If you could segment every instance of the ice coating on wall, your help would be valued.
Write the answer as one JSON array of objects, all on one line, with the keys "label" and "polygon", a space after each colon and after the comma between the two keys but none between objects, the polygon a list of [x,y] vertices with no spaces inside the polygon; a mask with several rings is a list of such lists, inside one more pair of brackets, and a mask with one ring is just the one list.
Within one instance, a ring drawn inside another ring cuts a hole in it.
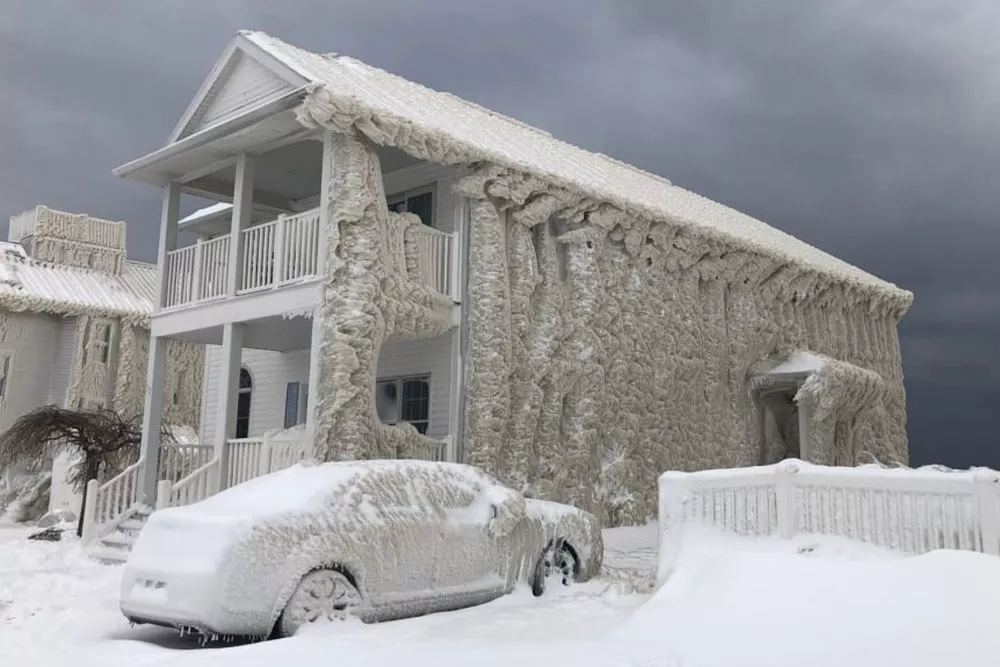
[{"label": "ice coating on wall", "polygon": [[382,424],[377,417],[374,392],[378,355],[384,341],[393,336],[413,338],[437,336],[452,327],[451,300],[420,283],[406,269],[415,262],[415,243],[407,241],[407,230],[420,222],[416,215],[391,213],[387,208],[379,161],[372,144],[354,135],[336,134],[333,144],[331,172],[335,196],[330,199],[328,215],[326,272],[323,291],[324,317],[319,368],[320,391],[314,445],[320,460],[343,460],[421,456],[438,446],[407,424],[391,426]]},{"label": "ice coating on wall", "polygon": [[451,143],[447,135],[393,116],[375,114],[317,85],[298,112],[305,126],[325,126],[435,162],[468,164],[473,173],[459,184],[460,193],[469,199],[472,220],[469,231],[467,396],[463,448],[467,459],[531,494],[596,510],[612,525],[642,521],[656,514],[655,476],[664,470],[743,466],[767,461],[773,454],[758,434],[758,410],[747,380],[752,367],[765,358],[782,358],[801,348],[878,375],[880,390],[868,374],[834,366],[801,395],[808,402],[825,387],[830,393],[813,424],[819,455],[848,465],[867,458],[905,462],[907,455],[901,361],[896,325],[911,303],[912,294],[880,282],[848,280],[777,250],[767,255],[760,245],[710,233],[683,220],[652,217],[642,208],[549,182]]},{"label": "ice coating on wall", "polygon": [[[612,524],[642,521],[655,513],[655,475],[663,470],[752,465],[773,455],[757,435],[757,408],[747,379],[754,364],[769,357],[783,358],[800,349],[812,350],[831,358],[801,389],[799,400],[814,402],[813,438],[818,461],[850,465],[868,459],[906,462],[905,412],[896,324],[901,313],[897,303],[775,260],[709,241],[667,223],[635,219],[610,206],[549,188],[525,175],[483,166],[459,186],[471,201],[469,339],[469,395],[464,446],[470,459],[531,493],[597,510]],[[509,355],[498,351],[498,332],[510,331]],[[510,419],[493,418],[509,410]]]}]

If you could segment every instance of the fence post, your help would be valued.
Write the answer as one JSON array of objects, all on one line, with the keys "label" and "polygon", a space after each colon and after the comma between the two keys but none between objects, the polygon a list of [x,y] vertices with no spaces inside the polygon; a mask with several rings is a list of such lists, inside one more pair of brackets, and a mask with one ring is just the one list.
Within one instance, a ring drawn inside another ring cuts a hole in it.
[{"label": "fence post", "polygon": [[262,444],[257,464],[257,477],[272,473],[272,435],[265,433],[262,438]]},{"label": "fence post", "polygon": [[985,553],[993,555],[1000,555],[1000,509],[998,509],[998,490],[1000,490],[997,473],[983,470],[975,472],[974,481],[976,504],[983,549]]},{"label": "fence post", "polygon": [[171,506],[171,502],[172,488],[173,484],[170,479],[161,479],[157,485],[157,491],[155,507],[156,510],[164,509]]},{"label": "fence post", "polygon": [[680,553],[684,530],[688,517],[688,511],[693,495],[693,481],[688,473],[678,472],[665,472],[658,478],[658,552],[657,583],[662,584],[672,573],[677,556]]},{"label": "fence post", "polygon": [[83,516],[83,522],[81,540],[84,546],[88,545],[93,542],[96,537],[97,494],[98,488],[98,483],[96,479],[92,479],[87,482],[85,493]]},{"label": "fence post", "polygon": [[776,466],[776,510],[779,535],[786,540],[795,535],[797,528],[797,514],[795,484],[795,476],[798,471],[798,467],[793,461],[783,461]]}]

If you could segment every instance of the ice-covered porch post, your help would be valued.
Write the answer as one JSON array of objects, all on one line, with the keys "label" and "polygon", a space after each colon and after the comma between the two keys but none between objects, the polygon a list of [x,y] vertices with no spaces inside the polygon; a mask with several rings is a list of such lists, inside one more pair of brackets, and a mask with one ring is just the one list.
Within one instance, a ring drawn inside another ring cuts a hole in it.
[{"label": "ice-covered porch post", "polygon": [[[320,376],[320,362],[323,337],[324,304],[322,303],[313,310],[312,322],[306,415],[305,449],[309,457],[316,456],[316,424],[318,416],[317,411],[321,389],[319,380]],[[322,157],[319,220],[319,240],[318,247],[321,253],[327,249],[326,235],[331,221],[330,211],[334,195],[333,178],[333,130],[327,128],[322,131],[322,142],[323,148]],[[320,271],[325,271],[325,262],[329,260],[321,255],[320,260]]]},{"label": "ice-covered porch post", "polygon": [[[218,414],[215,438],[215,455],[219,460],[219,474],[217,490],[226,488],[229,466],[227,441],[235,436],[239,380],[242,356],[244,324],[237,322],[230,322],[223,325],[221,384],[219,389]],[[230,248],[227,287],[227,293],[230,298],[237,296],[242,274],[244,248],[242,231],[250,224],[253,195],[253,186],[255,162],[252,156],[243,153],[239,156],[236,166],[230,233]]]},{"label": "ice-covered porch post", "polygon": [[[151,336],[148,355],[147,376],[144,400],[142,433],[140,453],[143,463],[138,481],[137,498],[139,502],[152,507],[155,503],[164,393],[166,352],[167,339],[157,336]],[[180,185],[172,182],[165,187],[161,218],[158,252],[158,270],[157,293],[153,311],[159,311],[164,305],[167,275],[166,269],[167,255],[177,247],[177,225],[179,217]]]}]

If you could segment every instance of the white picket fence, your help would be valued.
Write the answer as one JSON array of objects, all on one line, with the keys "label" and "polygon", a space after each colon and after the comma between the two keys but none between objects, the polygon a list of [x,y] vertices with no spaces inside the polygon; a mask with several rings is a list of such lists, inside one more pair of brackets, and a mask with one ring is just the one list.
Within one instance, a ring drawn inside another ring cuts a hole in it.
[{"label": "white picket fence", "polygon": [[[914,555],[941,548],[970,550],[1000,555],[1000,473],[991,470],[945,471],[923,469],[845,468],[817,466],[790,459],[775,465],[740,469],[703,471],[694,473],[668,472],[659,477],[659,525],[661,545],[678,545],[685,524],[696,523],[717,527],[745,535],[778,535],[789,538],[799,533],[837,535]],[[673,555],[661,551],[661,575]]]}]

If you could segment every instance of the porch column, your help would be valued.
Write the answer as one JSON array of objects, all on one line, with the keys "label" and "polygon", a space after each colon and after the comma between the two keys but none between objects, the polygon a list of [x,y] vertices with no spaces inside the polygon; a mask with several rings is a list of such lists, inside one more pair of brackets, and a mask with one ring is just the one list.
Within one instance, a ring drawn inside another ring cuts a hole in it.
[{"label": "porch column", "polygon": [[235,436],[243,337],[244,324],[231,322],[223,325],[223,336],[220,385],[219,390],[215,442],[215,455],[219,460],[219,482],[217,488],[220,491],[226,488],[229,466],[227,441]]},{"label": "porch column", "polygon": [[[319,402],[321,391],[320,365],[322,344],[324,336],[325,305],[322,303],[313,310],[312,319],[306,421],[306,441],[310,457],[315,457],[319,449],[317,441],[317,424],[319,417]],[[328,259],[326,255],[328,251],[327,235],[331,220],[330,215],[334,196],[333,179],[333,131],[327,128],[322,133],[322,152],[319,215],[319,237],[318,248],[319,256],[318,267],[321,275],[325,275]]]},{"label": "porch column", "polygon": [[254,157],[245,153],[240,153],[236,164],[232,214],[231,219],[227,295],[231,297],[235,296],[240,288],[244,255],[242,230],[250,225],[253,196],[254,169],[255,165]]},{"label": "porch column", "polygon": [[[151,507],[155,506],[163,406],[167,339],[155,336],[150,339],[147,364],[147,374],[144,401],[140,456],[144,462],[138,479],[137,496],[140,503]],[[157,289],[154,311],[158,311],[163,307],[166,294],[166,255],[177,247],[177,225],[179,217],[180,184],[170,182],[165,189],[162,208],[158,250],[158,266]]]},{"label": "porch column", "polygon": [[306,415],[306,444],[308,456],[313,459],[318,451],[315,440],[317,431],[316,426],[319,415],[318,404],[321,390],[320,373],[321,348],[323,337],[323,325],[324,309],[322,305],[313,309],[310,353]]}]

